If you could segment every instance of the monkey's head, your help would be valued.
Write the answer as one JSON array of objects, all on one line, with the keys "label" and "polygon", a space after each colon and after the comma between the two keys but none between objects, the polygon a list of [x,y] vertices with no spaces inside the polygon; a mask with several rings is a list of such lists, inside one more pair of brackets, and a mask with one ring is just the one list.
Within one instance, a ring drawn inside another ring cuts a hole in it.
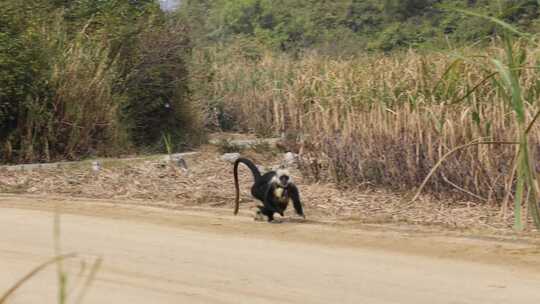
[{"label": "monkey's head", "polygon": [[292,184],[292,179],[289,174],[287,170],[282,169],[279,169],[276,171],[276,175],[273,177],[272,182],[273,182],[281,187],[286,188],[288,187],[291,182]]}]

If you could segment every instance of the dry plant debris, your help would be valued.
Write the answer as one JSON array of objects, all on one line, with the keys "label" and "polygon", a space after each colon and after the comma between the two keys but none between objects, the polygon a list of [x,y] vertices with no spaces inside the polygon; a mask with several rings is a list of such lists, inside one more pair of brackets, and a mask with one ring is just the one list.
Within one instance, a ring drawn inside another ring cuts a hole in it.
[{"label": "dry plant debris", "polygon": [[[191,206],[197,206],[231,208],[234,200],[234,189],[231,164],[220,160],[220,156],[215,147],[204,147],[201,153],[186,158],[189,166],[188,172],[159,160],[146,160],[104,163],[100,172],[91,171],[90,165],[77,168],[25,171],[0,171],[0,192],[11,193],[51,195],[61,195],[70,197],[125,200],[131,203],[166,208],[183,208]],[[291,173],[302,192],[307,215],[311,218],[353,220],[363,223],[400,223],[442,226],[448,228],[462,229],[487,228],[502,230],[510,229],[512,222],[511,214],[504,215],[498,206],[468,202],[445,201],[424,196],[410,206],[400,194],[377,190],[339,189],[333,184],[310,183],[302,177],[298,170],[292,169]],[[248,169],[240,169],[242,209],[247,210],[255,208],[255,204],[249,193],[249,185],[252,178]],[[247,156],[268,168],[279,164],[281,159],[275,156],[263,155],[248,151]]]}]

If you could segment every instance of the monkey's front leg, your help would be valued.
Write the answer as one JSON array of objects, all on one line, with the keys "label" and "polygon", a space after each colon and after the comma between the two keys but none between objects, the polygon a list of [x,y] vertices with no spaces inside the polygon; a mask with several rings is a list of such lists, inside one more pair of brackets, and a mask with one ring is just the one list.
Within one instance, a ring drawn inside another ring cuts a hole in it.
[{"label": "monkey's front leg", "polygon": [[295,185],[290,185],[289,188],[291,199],[293,201],[293,205],[296,212],[298,216],[302,217],[304,219],[306,218],[303,209],[302,204],[300,200],[300,195],[298,189]]}]

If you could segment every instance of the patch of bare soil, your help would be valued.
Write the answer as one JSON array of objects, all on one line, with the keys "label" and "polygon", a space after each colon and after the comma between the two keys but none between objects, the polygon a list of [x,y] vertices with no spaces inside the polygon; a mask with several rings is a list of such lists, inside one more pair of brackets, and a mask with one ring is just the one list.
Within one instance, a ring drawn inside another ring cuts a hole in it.
[{"label": "patch of bare soil", "polygon": [[[136,201],[146,205],[172,209],[184,208],[188,206],[211,207],[232,207],[234,200],[234,189],[231,164],[220,159],[220,154],[214,146],[204,146],[199,154],[187,157],[188,171],[165,163],[159,159],[153,158],[128,162],[113,161],[105,162],[99,172],[92,172],[90,164],[79,167],[75,167],[25,172],[17,171],[0,171],[0,192],[9,193],[52,195],[98,199],[112,199]],[[413,204],[408,204],[403,195],[379,190],[344,190],[336,188],[333,184],[310,183],[302,177],[299,171],[292,169],[292,174],[302,193],[307,215],[310,219],[336,220],[375,224],[384,223],[395,223],[429,225],[449,229],[477,229],[494,231],[498,233],[509,232],[512,223],[511,214],[501,212],[500,207],[474,203],[437,200],[424,196]],[[255,204],[249,193],[249,185],[252,179],[248,169],[241,169],[242,203],[241,210],[254,210]],[[282,154],[258,154],[252,151],[243,153],[268,168],[279,165],[282,159]]]}]

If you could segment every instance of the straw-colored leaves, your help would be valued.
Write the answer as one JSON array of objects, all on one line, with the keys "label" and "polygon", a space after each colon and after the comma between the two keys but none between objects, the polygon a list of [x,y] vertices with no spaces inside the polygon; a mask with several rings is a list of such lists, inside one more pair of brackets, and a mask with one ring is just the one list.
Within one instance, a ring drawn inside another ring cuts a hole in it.
[{"label": "straw-colored leaves", "polygon": [[[535,161],[523,154],[518,160],[525,163],[517,169],[520,173],[513,174],[516,145],[503,145],[495,143],[524,143],[520,135],[528,128],[527,124],[536,114],[535,100],[524,100],[523,96],[536,96],[540,88],[537,70],[524,68],[536,65],[538,48],[521,42],[500,48],[497,43],[483,50],[463,49],[461,55],[438,53],[421,54],[414,51],[388,56],[366,54],[355,58],[333,59],[311,53],[296,61],[283,56],[265,57],[263,61],[244,63],[240,61],[221,60],[217,54],[215,76],[214,96],[224,96],[222,101],[240,128],[247,130],[271,130],[276,134],[283,132],[299,135],[304,150],[328,165],[326,176],[318,168],[314,171],[309,166],[305,168],[305,174],[357,185],[373,184],[400,190],[408,190],[420,186],[433,167],[448,153],[457,147],[468,147],[449,154],[424,186],[430,192],[472,199],[480,198],[503,204],[501,211],[510,210],[505,202],[526,195],[532,188],[523,181],[524,175],[520,168]],[[532,150],[540,141],[538,126],[531,126],[526,142]],[[258,78],[256,86],[248,80],[256,73]],[[479,141],[493,143],[478,145]]]}]

